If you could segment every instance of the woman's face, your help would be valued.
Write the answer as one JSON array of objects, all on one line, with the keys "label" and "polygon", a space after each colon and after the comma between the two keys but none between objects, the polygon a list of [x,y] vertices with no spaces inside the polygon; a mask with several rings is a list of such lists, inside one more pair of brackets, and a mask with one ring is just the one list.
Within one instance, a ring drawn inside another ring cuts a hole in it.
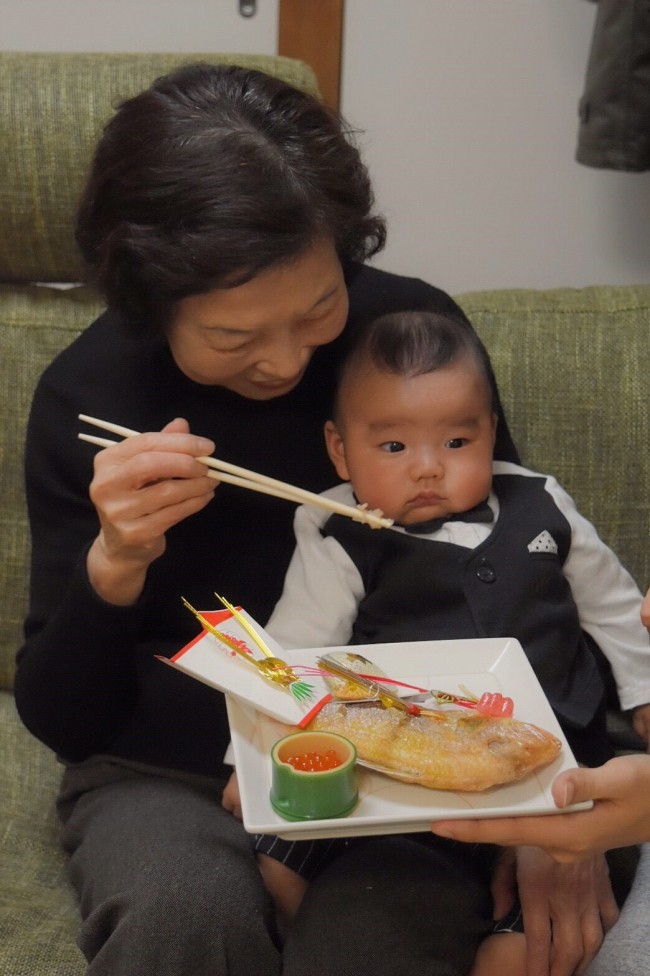
[{"label": "woman's face", "polygon": [[342,268],[331,240],[321,240],[293,262],[266,270],[244,284],[189,297],[179,302],[167,337],[176,363],[185,375],[197,383],[220,386],[251,399],[265,400],[286,394],[298,384],[316,348],[334,340],[343,330],[348,314],[348,297]]}]

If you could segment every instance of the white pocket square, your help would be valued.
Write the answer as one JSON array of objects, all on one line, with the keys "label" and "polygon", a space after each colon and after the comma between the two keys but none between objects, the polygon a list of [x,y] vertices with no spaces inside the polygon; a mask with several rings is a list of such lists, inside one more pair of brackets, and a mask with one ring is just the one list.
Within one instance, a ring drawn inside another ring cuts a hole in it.
[{"label": "white pocket square", "polygon": [[544,552],[557,554],[558,550],[557,544],[550,533],[546,530],[544,530],[528,544],[528,551],[532,553],[535,552]]}]

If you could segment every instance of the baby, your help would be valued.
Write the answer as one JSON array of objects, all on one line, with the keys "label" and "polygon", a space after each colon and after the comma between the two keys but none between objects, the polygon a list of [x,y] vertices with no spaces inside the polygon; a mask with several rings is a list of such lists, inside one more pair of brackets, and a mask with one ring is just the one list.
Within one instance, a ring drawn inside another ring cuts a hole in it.
[{"label": "baby", "polygon": [[[578,760],[591,766],[609,759],[602,681],[593,651],[595,643],[611,662],[623,708],[636,708],[635,722],[647,739],[650,726],[650,661],[647,635],[640,622],[641,592],[553,478],[493,458],[496,423],[496,388],[488,355],[474,332],[463,322],[427,312],[405,312],[379,317],[358,336],[343,365],[332,419],[324,426],[328,453],[343,483],[326,494],[350,504],[363,502],[396,520],[393,529],[380,531],[304,506],[295,513],[296,550],[285,580],[285,589],[266,628],[284,647],[300,647],[468,637],[512,636],[520,641]],[[280,908],[289,916],[296,910],[308,881],[336,851],[331,842],[293,844],[262,836],[255,841],[263,875]],[[471,976],[525,973],[525,942],[518,910],[480,944]],[[226,807],[233,808],[234,783],[223,796]],[[467,857],[467,847],[454,856]]]}]

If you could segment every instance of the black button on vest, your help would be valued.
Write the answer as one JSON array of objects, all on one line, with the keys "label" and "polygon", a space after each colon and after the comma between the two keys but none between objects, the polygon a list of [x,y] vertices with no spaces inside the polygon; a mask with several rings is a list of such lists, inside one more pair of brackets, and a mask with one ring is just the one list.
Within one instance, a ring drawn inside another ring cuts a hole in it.
[{"label": "black button on vest", "polygon": [[476,571],[477,578],[485,583],[493,583],[496,579],[496,573],[492,566],[487,562],[482,562],[478,567]]}]

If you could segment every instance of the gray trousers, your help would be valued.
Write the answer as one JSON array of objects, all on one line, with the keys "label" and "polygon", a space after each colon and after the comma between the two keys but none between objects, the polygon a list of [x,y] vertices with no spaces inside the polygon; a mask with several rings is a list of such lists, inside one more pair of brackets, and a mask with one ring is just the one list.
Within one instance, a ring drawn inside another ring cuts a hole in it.
[{"label": "gray trousers", "polygon": [[641,857],[632,889],[622,909],[620,919],[609,932],[597,957],[588,970],[588,976],[647,976],[650,971],[650,844],[645,844],[642,849]]},{"label": "gray trousers", "polygon": [[64,846],[69,853],[71,879],[79,895],[82,920],[79,944],[89,963],[87,976],[278,976],[395,976],[396,972],[433,976],[461,976],[469,971],[478,943],[492,928],[487,863],[472,854],[472,846],[443,842],[425,845],[407,837],[376,837],[351,844],[314,879],[281,947],[275,929],[273,907],[259,875],[250,838],[239,822],[220,808],[222,783],[139,771],[108,762],[92,762],[67,769],[59,801]]}]

